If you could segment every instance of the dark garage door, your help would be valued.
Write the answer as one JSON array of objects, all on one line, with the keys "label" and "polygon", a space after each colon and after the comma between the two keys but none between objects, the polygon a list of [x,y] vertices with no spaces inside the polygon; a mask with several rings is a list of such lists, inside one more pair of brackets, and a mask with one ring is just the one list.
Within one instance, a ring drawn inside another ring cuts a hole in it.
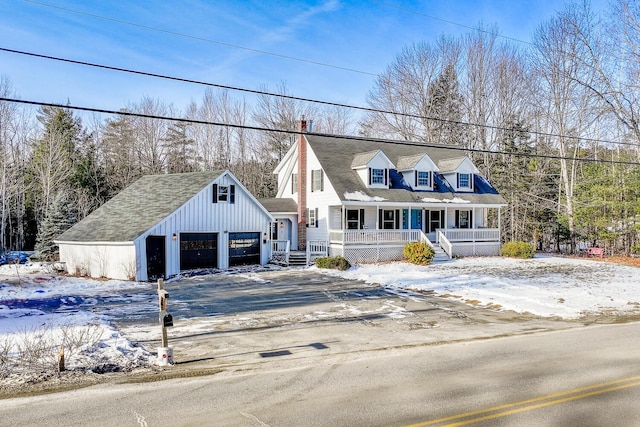
[{"label": "dark garage door", "polygon": [[217,268],[217,245],[218,237],[217,233],[180,233],[180,270],[186,270],[204,268]]},{"label": "dark garage door", "polygon": [[229,265],[231,266],[253,264],[260,264],[260,233],[229,233]]}]

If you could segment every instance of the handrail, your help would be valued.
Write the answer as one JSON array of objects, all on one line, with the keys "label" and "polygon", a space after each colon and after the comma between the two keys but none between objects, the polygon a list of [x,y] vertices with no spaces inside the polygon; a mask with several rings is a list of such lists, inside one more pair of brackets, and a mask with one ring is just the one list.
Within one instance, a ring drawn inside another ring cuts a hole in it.
[{"label": "handrail", "polygon": [[452,254],[453,250],[453,246],[446,236],[442,231],[437,231],[438,241],[440,245],[445,252],[449,257],[450,259],[454,256]]},{"label": "handrail", "polygon": [[418,230],[421,232],[418,234],[419,240],[420,242],[428,245],[431,249],[435,250],[435,246],[426,235],[422,230]]},{"label": "handrail", "polygon": [[284,257],[284,262],[288,264],[289,260],[290,250],[290,240],[271,240],[271,251],[270,258],[273,259],[280,257]]},{"label": "handrail", "polygon": [[328,242],[326,241],[315,240],[311,240],[307,242],[306,249],[306,261],[308,266],[311,261],[312,256],[328,256]]}]

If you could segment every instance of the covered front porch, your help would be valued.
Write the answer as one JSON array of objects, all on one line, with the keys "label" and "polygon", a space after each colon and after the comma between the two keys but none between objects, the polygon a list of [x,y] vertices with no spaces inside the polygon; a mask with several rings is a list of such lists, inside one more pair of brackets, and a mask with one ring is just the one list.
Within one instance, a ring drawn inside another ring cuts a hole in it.
[{"label": "covered front porch", "polygon": [[436,251],[436,257],[440,252],[450,258],[461,256],[481,256],[500,255],[500,208],[493,206],[405,206],[394,206],[390,204],[373,205],[369,204],[364,206],[353,205],[329,206],[328,231],[330,256],[343,256],[351,262],[374,262],[404,259],[402,252],[406,243],[420,241],[426,243]]}]

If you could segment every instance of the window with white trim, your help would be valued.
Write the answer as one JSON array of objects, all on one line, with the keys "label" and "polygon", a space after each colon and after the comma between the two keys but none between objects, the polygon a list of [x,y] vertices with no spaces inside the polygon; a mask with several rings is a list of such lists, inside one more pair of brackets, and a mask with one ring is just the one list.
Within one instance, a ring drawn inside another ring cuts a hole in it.
[{"label": "window with white trim", "polygon": [[431,172],[429,171],[418,171],[417,174],[417,184],[418,186],[427,187],[431,187]]},{"label": "window with white trim", "polygon": [[396,211],[394,210],[385,210],[383,211],[382,220],[382,229],[395,229],[396,219]]},{"label": "window with white trim", "polygon": [[235,203],[235,185],[230,185],[228,186],[213,184],[212,189],[212,202],[214,203],[223,202],[227,202],[232,204]]},{"label": "window with white trim", "polygon": [[463,229],[467,229],[471,228],[471,211],[467,210],[461,210],[457,211],[457,227]]},{"label": "window with white trim", "polygon": [[348,209],[346,213],[347,225],[347,229],[350,230],[364,229],[364,209]]},{"label": "window with white trim", "polygon": [[385,183],[385,170],[383,169],[373,169],[372,167],[371,172],[371,184],[380,184],[384,185]]},{"label": "window with white trim", "polygon": [[297,193],[298,189],[298,175],[297,173],[293,173],[291,176],[291,193]]},{"label": "window with white trim", "polygon": [[307,226],[310,227],[318,227],[318,210],[316,207],[315,209],[309,208],[308,211],[308,217]]},{"label": "window with white trim", "polygon": [[471,187],[471,174],[465,173],[459,173],[458,176],[458,188],[470,189]]}]

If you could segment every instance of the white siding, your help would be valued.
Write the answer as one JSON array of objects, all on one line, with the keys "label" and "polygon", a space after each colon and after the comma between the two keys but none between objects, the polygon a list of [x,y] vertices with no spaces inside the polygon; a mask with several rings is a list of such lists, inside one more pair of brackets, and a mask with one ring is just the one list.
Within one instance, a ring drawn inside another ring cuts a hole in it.
[{"label": "white siding", "polygon": [[89,242],[87,243],[59,243],[60,260],[64,260],[67,272],[72,275],[87,275],[93,277],[106,277],[114,279],[127,280],[131,280],[136,278],[136,251],[134,246],[131,242],[115,243],[110,244]]},{"label": "white siding", "polygon": [[[199,232],[218,233],[218,260],[217,264],[219,268],[227,268],[229,264],[228,259],[228,234],[236,232],[259,232],[261,237],[261,264],[267,263],[269,250],[268,243],[264,243],[264,235],[269,236],[269,225],[272,219],[246,190],[233,178],[229,174],[225,173],[213,183],[224,186],[235,185],[235,203],[223,202],[213,203],[212,183],[203,189],[184,205],[136,240],[136,247],[144,253],[146,237],[150,235],[166,236],[166,261],[167,275],[171,276],[180,273],[180,242],[179,233],[184,232]],[[139,272],[139,280],[146,280],[146,257],[142,257]],[[174,232],[177,235],[175,241],[172,237]]]},{"label": "white siding", "polygon": [[335,205],[342,203],[326,174],[323,177],[323,191],[310,191],[311,187],[311,171],[321,169],[320,163],[312,149],[308,146],[307,153],[307,208],[313,209],[318,208],[318,227],[307,227],[307,241],[312,240],[328,240],[329,212],[329,205]]}]

